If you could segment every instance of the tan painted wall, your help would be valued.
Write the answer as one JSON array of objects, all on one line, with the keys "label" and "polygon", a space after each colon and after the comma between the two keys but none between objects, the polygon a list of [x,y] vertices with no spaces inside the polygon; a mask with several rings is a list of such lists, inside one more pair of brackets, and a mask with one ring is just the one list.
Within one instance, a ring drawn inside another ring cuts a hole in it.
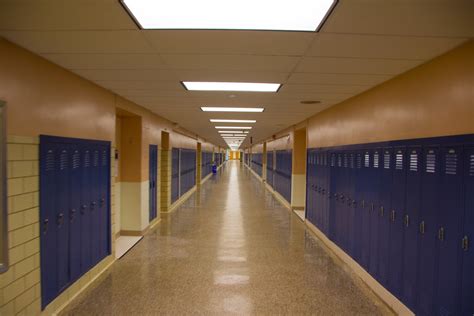
[{"label": "tan painted wall", "polygon": [[142,142],[142,118],[137,116],[138,117],[121,117],[121,139],[116,141],[122,145],[120,145],[122,149],[120,152],[120,156],[121,182],[142,182],[142,174],[139,172],[144,169],[143,167],[143,158],[149,158],[147,157],[143,157]]},{"label": "tan painted wall", "polygon": [[328,109],[310,119],[308,127],[308,147],[320,147],[347,144],[364,143],[379,141],[474,133],[474,41],[471,41],[431,61],[382,84],[362,94]]},{"label": "tan painted wall", "polygon": [[111,93],[27,51],[0,38],[0,99],[7,101],[8,107],[8,135],[37,136],[42,134],[105,140],[112,141],[114,137],[115,123],[115,96]]},{"label": "tan painted wall", "polygon": [[252,147],[252,153],[263,153],[263,143],[258,144],[254,145]]},{"label": "tan painted wall", "polygon": [[299,129],[294,132],[294,140],[292,166],[292,174],[306,174],[306,129]]}]

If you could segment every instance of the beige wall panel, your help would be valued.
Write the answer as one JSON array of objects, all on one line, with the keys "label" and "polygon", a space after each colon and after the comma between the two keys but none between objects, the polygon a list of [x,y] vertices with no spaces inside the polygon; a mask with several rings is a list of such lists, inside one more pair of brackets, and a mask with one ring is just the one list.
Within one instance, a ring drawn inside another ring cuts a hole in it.
[{"label": "beige wall panel", "polygon": [[322,112],[309,120],[308,131],[308,147],[319,147],[349,144],[375,142],[379,141],[474,133],[474,41],[470,41],[444,55],[380,85],[362,94]]}]

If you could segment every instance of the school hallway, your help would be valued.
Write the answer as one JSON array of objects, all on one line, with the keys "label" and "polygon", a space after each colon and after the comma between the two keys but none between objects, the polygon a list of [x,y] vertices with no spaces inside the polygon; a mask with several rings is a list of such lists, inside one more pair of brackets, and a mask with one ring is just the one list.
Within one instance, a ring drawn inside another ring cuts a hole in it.
[{"label": "school hallway", "polygon": [[151,231],[133,248],[64,311],[62,315],[141,315],[160,314],[179,315],[190,314],[197,315],[247,314],[270,315],[280,314],[303,315],[307,314],[328,315],[391,315],[387,307],[363,285],[355,281],[350,271],[334,259],[297,216],[281,205],[256,177],[238,161],[228,161],[224,167],[185,202]]}]

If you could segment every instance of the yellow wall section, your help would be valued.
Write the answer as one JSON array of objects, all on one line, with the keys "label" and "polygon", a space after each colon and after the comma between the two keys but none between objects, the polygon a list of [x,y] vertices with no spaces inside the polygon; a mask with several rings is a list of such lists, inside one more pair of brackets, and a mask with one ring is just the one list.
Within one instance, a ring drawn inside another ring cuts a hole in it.
[{"label": "yellow wall section", "polygon": [[300,129],[295,131],[294,136],[294,143],[292,164],[292,174],[306,174],[306,129]]},{"label": "yellow wall section", "polygon": [[392,140],[474,133],[474,41],[471,41],[431,61],[355,97],[328,109],[316,115],[309,120],[308,131],[309,147],[318,147]]}]

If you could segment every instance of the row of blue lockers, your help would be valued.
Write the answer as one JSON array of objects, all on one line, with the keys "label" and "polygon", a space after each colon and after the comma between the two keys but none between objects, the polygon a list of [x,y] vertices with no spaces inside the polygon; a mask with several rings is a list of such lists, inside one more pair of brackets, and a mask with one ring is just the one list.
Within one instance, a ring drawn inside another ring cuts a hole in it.
[{"label": "row of blue lockers", "polygon": [[171,189],[171,199],[172,203],[179,199],[185,193],[195,186],[196,182],[196,150],[191,149],[177,148],[172,148],[172,166]]},{"label": "row of blue lockers", "polygon": [[40,207],[41,287],[42,309],[74,282],[104,258],[111,253],[110,244],[110,142],[76,139],[48,136],[40,136]]},{"label": "row of blue lockers", "polygon": [[212,152],[202,152],[201,159],[201,178],[204,178],[212,172],[213,160],[212,162],[213,154]]},{"label": "row of blue lockers", "polygon": [[394,295],[418,315],[474,315],[474,254],[468,242],[474,237],[474,135],[460,136],[410,140],[315,149],[309,149],[307,159],[307,219],[314,224]]},{"label": "row of blue lockers", "polygon": [[215,161],[217,166],[218,166],[222,165],[225,159],[224,158],[224,154],[222,153],[217,153],[213,154],[215,155]]},{"label": "row of blue lockers", "polygon": [[262,176],[262,153],[252,153],[251,156],[251,163],[250,167],[259,175]]},{"label": "row of blue lockers", "polygon": [[292,150],[276,150],[275,153],[275,167],[273,172],[272,187],[289,202],[291,202],[291,192],[292,170]]}]

